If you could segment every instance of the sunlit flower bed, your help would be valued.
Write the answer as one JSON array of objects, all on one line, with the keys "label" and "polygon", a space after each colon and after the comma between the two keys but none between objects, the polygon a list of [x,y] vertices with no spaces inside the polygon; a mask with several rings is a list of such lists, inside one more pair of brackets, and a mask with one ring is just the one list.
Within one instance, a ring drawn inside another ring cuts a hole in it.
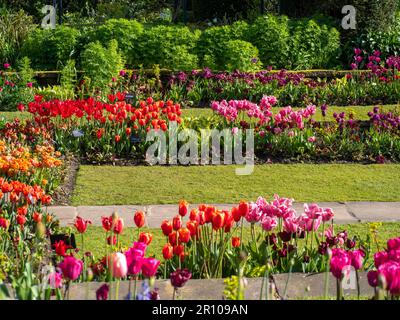
[{"label": "sunlit flower bed", "polygon": [[[57,222],[40,207],[50,204],[51,199],[37,186],[31,187],[15,182],[9,183],[1,180],[3,214],[0,219],[1,257],[6,257],[6,263],[2,263],[3,280],[10,281],[15,294],[20,299],[68,299],[72,282],[98,281],[97,299],[108,299],[110,287],[114,288],[113,297],[118,298],[119,281],[129,280],[129,292],[124,293],[125,299],[160,299],[154,279],[170,279],[176,293],[189,279],[196,278],[200,279],[236,277],[261,277],[268,280],[271,275],[279,273],[304,272],[309,273],[330,272],[338,281],[338,286],[351,269],[356,271],[369,270],[368,279],[379,297],[398,297],[400,293],[398,282],[400,269],[399,250],[399,239],[388,240],[388,250],[374,254],[375,266],[367,262],[371,253],[371,238],[362,239],[348,234],[346,230],[335,230],[333,209],[304,204],[304,210],[298,214],[293,207],[293,199],[282,198],[276,195],[269,201],[261,197],[255,202],[242,201],[230,210],[219,210],[215,207],[203,204],[189,211],[189,205],[185,200],[179,203],[177,214],[171,221],[165,219],[160,226],[166,240],[165,245],[160,249],[163,257],[161,261],[145,253],[152,244],[153,234],[143,229],[145,225],[145,215],[141,210],[131,214],[137,228],[130,247],[124,248],[119,241],[119,236],[124,233],[124,220],[116,214],[102,217],[104,233],[104,255],[96,260],[85,248],[85,233],[90,222],[78,216],[75,220],[74,226],[77,234],[82,238],[81,247],[75,248],[63,240],[56,241],[50,248],[47,237],[57,232]],[[137,280],[146,280],[144,289],[137,286]],[[20,286],[27,281],[31,281],[31,287]]]}]

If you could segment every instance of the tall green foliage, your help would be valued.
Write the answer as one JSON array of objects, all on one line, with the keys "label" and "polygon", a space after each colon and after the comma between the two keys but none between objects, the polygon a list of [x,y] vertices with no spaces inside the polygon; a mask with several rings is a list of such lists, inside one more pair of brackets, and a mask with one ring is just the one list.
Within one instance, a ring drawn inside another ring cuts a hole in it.
[{"label": "tall green foliage", "polygon": [[55,30],[37,28],[32,32],[24,43],[22,49],[23,54],[31,58],[33,66],[37,69],[59,69],[70,59],[76,56],[78,40],[80,36],[80,32],[76,29],[65,26],[58,26]]},{"label": "tall green foliage", "polygon": [[19,11],[15,13],[13,13],[6,11],[0,12],[0,61],[7,61],[12,63],[18,58],[21,47],[23,42],[33,28],[33,21],[31,16],[26,15],[23,11]]},{"label": "tall green foliage", "polygon": [[103,47],[100,42],[96,41],[88,44],[86,48],[82,53],[81,58],[82,67],[87,78],[90,79],[90,84],[91,88],[106,88],[108,83],[110,83],[112,77],[117,76],[119,72],[124,66],[124,62],[122,57],[118,51],[118,45],[117,41],[113,39],[109,43],[107,47]]}]

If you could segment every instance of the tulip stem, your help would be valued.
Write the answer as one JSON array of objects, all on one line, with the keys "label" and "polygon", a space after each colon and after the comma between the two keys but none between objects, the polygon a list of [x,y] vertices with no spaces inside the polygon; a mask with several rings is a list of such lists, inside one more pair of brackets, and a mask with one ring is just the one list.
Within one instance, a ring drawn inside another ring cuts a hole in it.
[{"label": "tulip stem", "polygon": [[121,281],[117,280],[116,287],[116,298],[115,296],[116,300],[119,300],[119,286],[120,282]]},{"label": "tulip stem", "polygon": [[357,268],[355,271],[356,275],[357,285],[357,295],[359,301],[360,299],[360,287],[359,274]]},{"label": "tulip stem", "polygon": [[241,219],[241,226],[240,241],[241,239],[240,249],[242,252],[243,248],[243,216]]}]

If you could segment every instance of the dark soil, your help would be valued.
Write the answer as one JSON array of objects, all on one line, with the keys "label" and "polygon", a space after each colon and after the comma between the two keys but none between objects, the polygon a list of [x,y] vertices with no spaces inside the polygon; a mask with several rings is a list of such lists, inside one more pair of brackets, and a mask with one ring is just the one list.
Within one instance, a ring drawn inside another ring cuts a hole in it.
[{"label": "dark soil", "polygon": [[78,169],[79,169],[80,161],[76,156],[68,156],[64,161],[65,165],[65,169],[64,178],[60,186],[56,189],[54,194],[52,195],[53,201],[53,205],[60,206],[67,206],[71,204],[71,200],[75,185]]}]

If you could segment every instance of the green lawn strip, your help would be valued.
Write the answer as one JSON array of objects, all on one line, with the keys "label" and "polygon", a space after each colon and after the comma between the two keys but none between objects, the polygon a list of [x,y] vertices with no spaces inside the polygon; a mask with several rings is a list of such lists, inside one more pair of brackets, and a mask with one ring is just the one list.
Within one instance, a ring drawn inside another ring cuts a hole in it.
[{"label": "green lawn strip", "polygon": [[6,121],[12,121],[17,118],[21,120],[25,120],[26,119],[31,118],[31,114],[28,112],[21,112],[17,111],[13,112],[8,112],[0,111],[0,122],[3,117]]},{"label": "green lawn strip", "polygon": [[[372,110],[374,106],[348,106],[344,107],[338,106],[328,106],[326,117],[322,116],[321,108],[317,108],[317,111],[313,118],[317,121],[334,121],[333,113],[338,113],[345,112],[348,116],[350,112],[354,114],[354,118],[358,120],[369,120],[368,112]],[[209,117],[214,114],[211,108],[192,108],[190,109],[184,109],[182,114],[186,117]],[[396,105],[385,105],[381,106],[381,110],[386,112],[389,111],[396,111],[400,112],[400,107]],[[276,113],[280,108],[273,108],[273,112]],[[296,111],[302,108],[294,108]]]},{"label": "green lawn strip", "polygon": [[242,167],[233,165],[205,166],[133,166],[129,167],[107,166],[80,166],[72,201],[74,205],[120,205],[177,204],[179,200],[185,199],[191,203],[238,203],[241,199],[254,200],[260,195],[270,199],[274,193],[284,197],[289,197],[301,202],[348,201],[400,201],[400,165],[396,164],[377,165],[345,164],[266,164],[255,166],[253,174],[242,176],[236,175],[235,168]]},{"label": "green lawn strip", "polygon": [[[101,259],[105,254],[105,241],[106,234],[102,227],[94,226],[89,226],[84,236],[84,252],[91,252],[94,256],[95,259]],[[149,229],[143,228],[142,232],[147,231],[153,233],[153,239],[147,250],[146,256],[154,256],[158,259],[162,260],[162,255],[161,250],[167,241],[160,229]],[[381,250],[386,247],[386,240],[400,236],[400,223],[384,223],[378,228],[379,249]],[[335,232],[340,232],[344,230],[347,230],[350,237],[357,235],[362,239],[365,239],[370,233],[370,226],[367,222],[361,224],[339,225],[335,225]],[[128,249],[137,237],[137,228],[125,228],[123,234],[119,236],[119,241],[124,249]],[[244,243],[246,243],[250,237],[250,227],[244,227]],[[81,250],[81,238],[79,234],[76,234],[77,245]],[[372,253],[378,252],[376,245],[371,245]]]}]

